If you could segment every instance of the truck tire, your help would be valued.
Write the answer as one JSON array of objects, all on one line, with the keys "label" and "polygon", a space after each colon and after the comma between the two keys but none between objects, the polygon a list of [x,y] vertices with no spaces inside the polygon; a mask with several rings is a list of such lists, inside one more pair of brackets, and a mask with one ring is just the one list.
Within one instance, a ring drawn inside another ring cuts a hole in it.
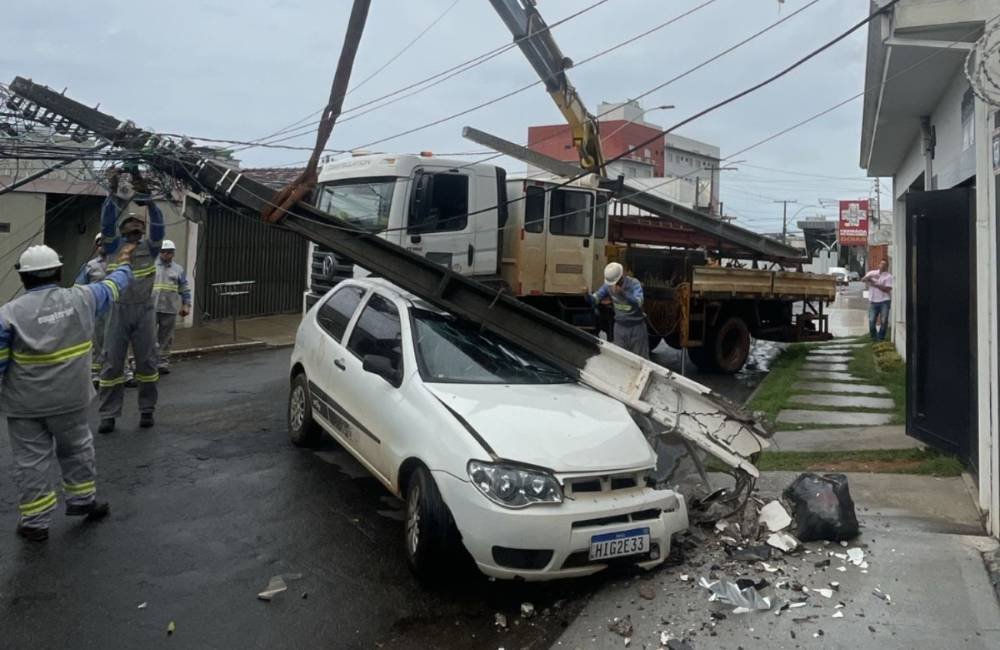
[{"label": "truck tire", "polygon": [[738,316],[730,316],[721,322],[712,332],[711,342],[708,346],[712,364],[717,371],[726,374],[732,374],[738,372],[744,365],[749,355],[750,347],[750,334],[749,329],[744,320]]}]

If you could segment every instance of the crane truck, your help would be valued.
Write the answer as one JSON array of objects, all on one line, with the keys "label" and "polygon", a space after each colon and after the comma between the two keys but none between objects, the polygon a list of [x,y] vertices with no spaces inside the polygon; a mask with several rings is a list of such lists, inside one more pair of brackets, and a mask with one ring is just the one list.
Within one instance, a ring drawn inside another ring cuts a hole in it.
[{"label": "crane truck", "polygon": [[[657,179],[607,179],[597,117],[591,115],[565,73],[572,62],[563,55],[531,0],[490,0],[567,122],[580,166],[570,165],[469,127],[464,130],[465,137],[551,173],[542,177],[512,178],[502,167],[437,158],[428,152],[420,155],[388,154],[362,155],[323,165],[315,200],[317,207],[454,271],[505,290],[522,301],[572,325],[611,336],[613,321],[609,307],[593,309],[585,297],[601,285],[606,262],[618,260],[643,283],[651,351],[662,341],[682,351],[702,370],[731,373],[741,370],[749,355],[752,338],[779,341],[817,341],[831,338],[823,307],[836,297],[836,286],[829,276],[801,272],[802,254],[797,250],[656,194]],[[352,262],[318,246],[310,254],[306,309],[352,271]]]}]

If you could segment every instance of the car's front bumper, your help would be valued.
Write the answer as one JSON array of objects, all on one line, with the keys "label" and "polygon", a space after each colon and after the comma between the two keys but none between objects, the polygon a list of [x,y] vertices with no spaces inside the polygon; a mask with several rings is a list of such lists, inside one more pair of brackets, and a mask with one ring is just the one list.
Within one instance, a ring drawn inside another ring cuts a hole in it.
[{"label": "car's front bumper", "polygon": [[[575,497],[558,504],[544,504],[516,510],[501,507],[483,496],[471,483],[444,472],[433,472],[435,481],[455,520],[465,546],[484,574],[501,579],[545,580],[589,575],[605,569],[612,563],[631,564],[648,569],[661,564],[670,552],[672,536],[689,528],[685,499],[672,490],[657,490],[642,487]],[[649,554],[624,557],[602,562],[592,562],[588,560],[591,536],[628,530],[649,527],[651,550]]]}]

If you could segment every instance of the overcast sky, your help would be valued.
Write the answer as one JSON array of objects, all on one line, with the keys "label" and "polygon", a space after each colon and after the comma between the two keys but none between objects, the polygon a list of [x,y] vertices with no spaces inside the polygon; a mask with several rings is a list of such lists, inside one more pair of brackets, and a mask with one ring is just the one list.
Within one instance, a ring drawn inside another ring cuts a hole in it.
[{"label": "overcast sky", "polygon": [[[249,141],[273,133],[320,109],[327,97],[351,4],[350,0],[177,0],[171,2],[57,1],[24,3],[5,12],[0,27],[0,79],[7,83],[17,74],[54,87],[152,130]],[[602,4],[553,30],[564,54],[578,62],[622,40],[629,44],[570,71],[571,79],[593,112],[600,101],[621,101],[647,91],[806,4],[808,0],[719,0],[640,40],[637,34],[701,5],[707,0],[607,0]],[[739,216],[738,223],[762,231],[780,230],[781,210],[775,199],[798,200],[788,213],[835,215],[835,210],[806,207],[824,199],[867,197],[871,186],[857,165],[862,104],[860,99],[821,119],[739,156],[738,170],[723,172],[721,190],[726,212]],[[392,64],[348,96],[346,107],[356,106],[510,42],[511,37],[486,0],[374,0],[352,79],[355,84],[383,66],[425,27],[441,20]],[[865,33],[863,29],[793,73],[753,95],[684,127],[678,133],[721,146],[723,158],[864,89]],[[778,70],[865,16],[868,0],[823,0],[728,56],[642,100],[645,106],[675,104],[675,110],[650,112],[646,119],[666,127]],[[517,48],[412,97],[337,125],[329,147],[348,150],[405,131],[501,96],[537,79]],[[461,126],[471,125],[523,144],[529,125],[561,122],[561,115],[539,85],[453,120],[371,147],[389,151],[471,152],[482,148],[461,138]],[[287,165],[306,161],[308,152],[254,147],[237,153],[244,166]],[[549,25],[591,4],[595,0],[540,0],[537,6]],[[309,146],[315,139],[311,132],[282,144]],[[836,178],[820,178],[763,170],[759,166]],[[523,164],[506,161],[510,171],[523,171]]]}]

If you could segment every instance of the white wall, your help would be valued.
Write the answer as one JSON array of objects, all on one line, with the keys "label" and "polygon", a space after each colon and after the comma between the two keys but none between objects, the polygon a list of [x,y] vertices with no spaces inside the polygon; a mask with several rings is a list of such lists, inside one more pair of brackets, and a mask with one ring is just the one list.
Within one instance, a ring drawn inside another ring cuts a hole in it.
[{"label": "white wall", "polygon": [[44,227],[46,198],[45,194],[14,192],[0,196],[0,223],[10,224],[10,232],[0,233],[0,304],[8,302],[21,287],[19,276],[12,266],[18,261],[20,255],[29,245],[44,243]]}]

